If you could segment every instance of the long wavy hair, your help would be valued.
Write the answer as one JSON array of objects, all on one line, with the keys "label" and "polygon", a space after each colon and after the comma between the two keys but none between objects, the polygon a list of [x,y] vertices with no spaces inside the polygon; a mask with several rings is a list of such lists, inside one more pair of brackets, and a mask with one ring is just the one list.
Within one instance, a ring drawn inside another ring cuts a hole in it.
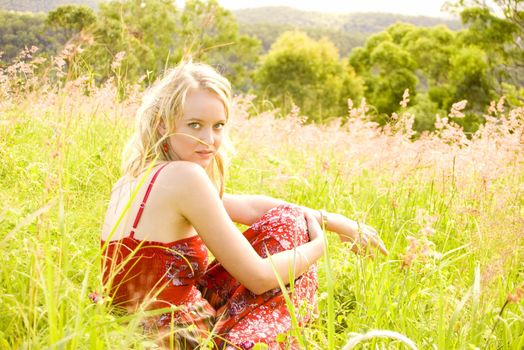
[{"label": "long wavy hair", "polygon": [[[171,161],[178,160],[175,152],[165,152],[162,145],[175,131],[175,121],[182,117],[184,105],[189,92],[194,89],[204,89],[213,93],[222,101],[225,110],[226,120],[229,120],[231,100],[231,86],[228,80],[207,64],[188,62],[181,62],[175,67],[165,73],[164,77],[151,86],[144,94],[141,105],[136,114],[135,131],[124,150],[123,161],[123,173],[137,178],[155,158],[159,161]],[[222,197],[224,186],[226,159],[223,151],[228,148],[229,144],[226,132],[223,138],[222,146],[214,156],[213,160],[206,170]],[[163,134],[158,130],[161,126],[166,130]]]}]

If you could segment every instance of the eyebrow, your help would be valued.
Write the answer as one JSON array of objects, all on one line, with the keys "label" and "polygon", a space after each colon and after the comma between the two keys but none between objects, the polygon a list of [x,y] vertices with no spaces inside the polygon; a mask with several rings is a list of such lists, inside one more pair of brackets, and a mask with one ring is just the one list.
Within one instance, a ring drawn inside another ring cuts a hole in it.
[{"label": "eyebrow", "polygon": [[[194,121],[203,122],[204,120],[197,117],[187,117],[189,118],[183,120],[188,121]],[[218,122],[225,122],[227,121],[225,118],[223,119],[218,120]],[[185,116],[184,118],[186,118]]]}]

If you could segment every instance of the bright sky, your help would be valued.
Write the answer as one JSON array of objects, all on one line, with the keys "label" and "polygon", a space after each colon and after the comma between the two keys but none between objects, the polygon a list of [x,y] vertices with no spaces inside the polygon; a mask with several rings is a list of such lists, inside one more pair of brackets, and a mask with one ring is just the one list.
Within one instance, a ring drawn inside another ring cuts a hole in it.
[{"label": "bright sky", "polygon": [[224,7],[232,10],[244,8],[251,8],[265,6],[286,6],[308,11],[330,12],[335,13],[366,12],[382,12],[395,13],[409,15],[422,15],[436,17],[450,17],[451,15],[440,10],[445,1],[443,0],[314,0],[252,0],[248,1],[232,0],[217,0]]}]

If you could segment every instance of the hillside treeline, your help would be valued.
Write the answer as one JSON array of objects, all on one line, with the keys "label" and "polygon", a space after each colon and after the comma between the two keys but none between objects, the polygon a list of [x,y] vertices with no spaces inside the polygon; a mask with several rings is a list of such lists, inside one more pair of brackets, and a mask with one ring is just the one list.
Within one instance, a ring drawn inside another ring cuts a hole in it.
[{"label": "hillside treeline", "polygon": [[415,114],[415,127],[418,131],[434,129],[435,115],[446,116],[454,102],[468,100],[464,116],[456,121],[467,131],[474,131],[484,122],[483,114],[490,102],[503,95],[509,105],[521,105],[524,100],[523,78],[524,60],[523,40],[524,26],[521,0],[496,1],[505,16],[497,16],[481,2],[468,6],[458,5],[464,29],[452,30],[446,26],[422,27],[405,23],[396,23],[381,32],[350,42],[350,36],[339,35],[335,40],[333,28],[307,32],[289,28],[277,37],[264,43],[257,38],[262,32],[275,33],[262,25],[252,24],[248,33],[240,32],[236,17],[213,0],[190,0],[180,9],[171,1],[155,0],[127,1],[101,2],[97,11],[85,6],[71,5],[60,6],[46,15],[33,15],[10,12],[0,13],[0,46],[3,67],[28,58],[15,57],[21,45],[36,45],[42,55],[58,55],[67,69],[67,74],[56,79],[74,79],[83,76],[98,84],[110,79],[120,79],[124,88],[127,83],[149,84],[166,69],[185,57],[207,62],[219,68],[232,82],[237,92],[256,94],[255,106],[267,108],[280,108],[283,116],[297,106],[312,120],[320,121],[347,114],[349,98],[358,106],[364,98],[374,120],[382,124],[390,122],[386,116],[401,110]]},{"label": "hillside treeline", "polygon": [[95,9],[97,7],[97,3],[101,0],[44,0],[46,1],[38,0],[0,0],[0,8],[2,9],[18,11],[37,12],[47,12],[53,10],[58,7],[70,4],[85,5],[91,8]]}]

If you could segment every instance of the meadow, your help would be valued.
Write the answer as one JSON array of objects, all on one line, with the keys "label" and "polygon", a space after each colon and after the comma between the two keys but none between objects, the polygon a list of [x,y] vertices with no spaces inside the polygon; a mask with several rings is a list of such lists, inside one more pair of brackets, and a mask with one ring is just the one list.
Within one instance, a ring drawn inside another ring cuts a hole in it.
[{"label": "meadow", "polygon": [[[391,253],[372,260],[355,255],[333,235],[328,233],[329,249],[318,267],[320,279],[318,316],[309,326],[294,330],[306,349],[409,349],[524,349],[524,108],[508,108],[503,98],[487,107],[485,126],[468,136],[453,122],[467,106],[464,101],[456,104],[448,116],[438,116],[435,131],[414,137],[412,127],[414,117],[405,111],[391,116],[392,123],[383,129],[369,120],[365,101],[350,103],[347,116],[321,124],[308,123],[298,109],[283,118],[278,111],[257,111],[250,96],[237,96],[230,129],[233,148],[226,186],[230,193],[262,193],[315,208],[338,212],[376,228]],[[87,77],[55,84],[51,78],[63,74],[59,60],[53,69],[38,76],[30,65],[14,65],[0,73],[0,250],[0,349],[155,349],[154,340],[143,335],[139,325],[142,315],[116,316],[106,298],[92,303],[89,293],[101,291],[99,232],[112,184],[120,177],[120,153],[133,125],[133,118],[142,90],[114,79],[97,88]],[[408,92],[401,104],[409,104]]]}]

